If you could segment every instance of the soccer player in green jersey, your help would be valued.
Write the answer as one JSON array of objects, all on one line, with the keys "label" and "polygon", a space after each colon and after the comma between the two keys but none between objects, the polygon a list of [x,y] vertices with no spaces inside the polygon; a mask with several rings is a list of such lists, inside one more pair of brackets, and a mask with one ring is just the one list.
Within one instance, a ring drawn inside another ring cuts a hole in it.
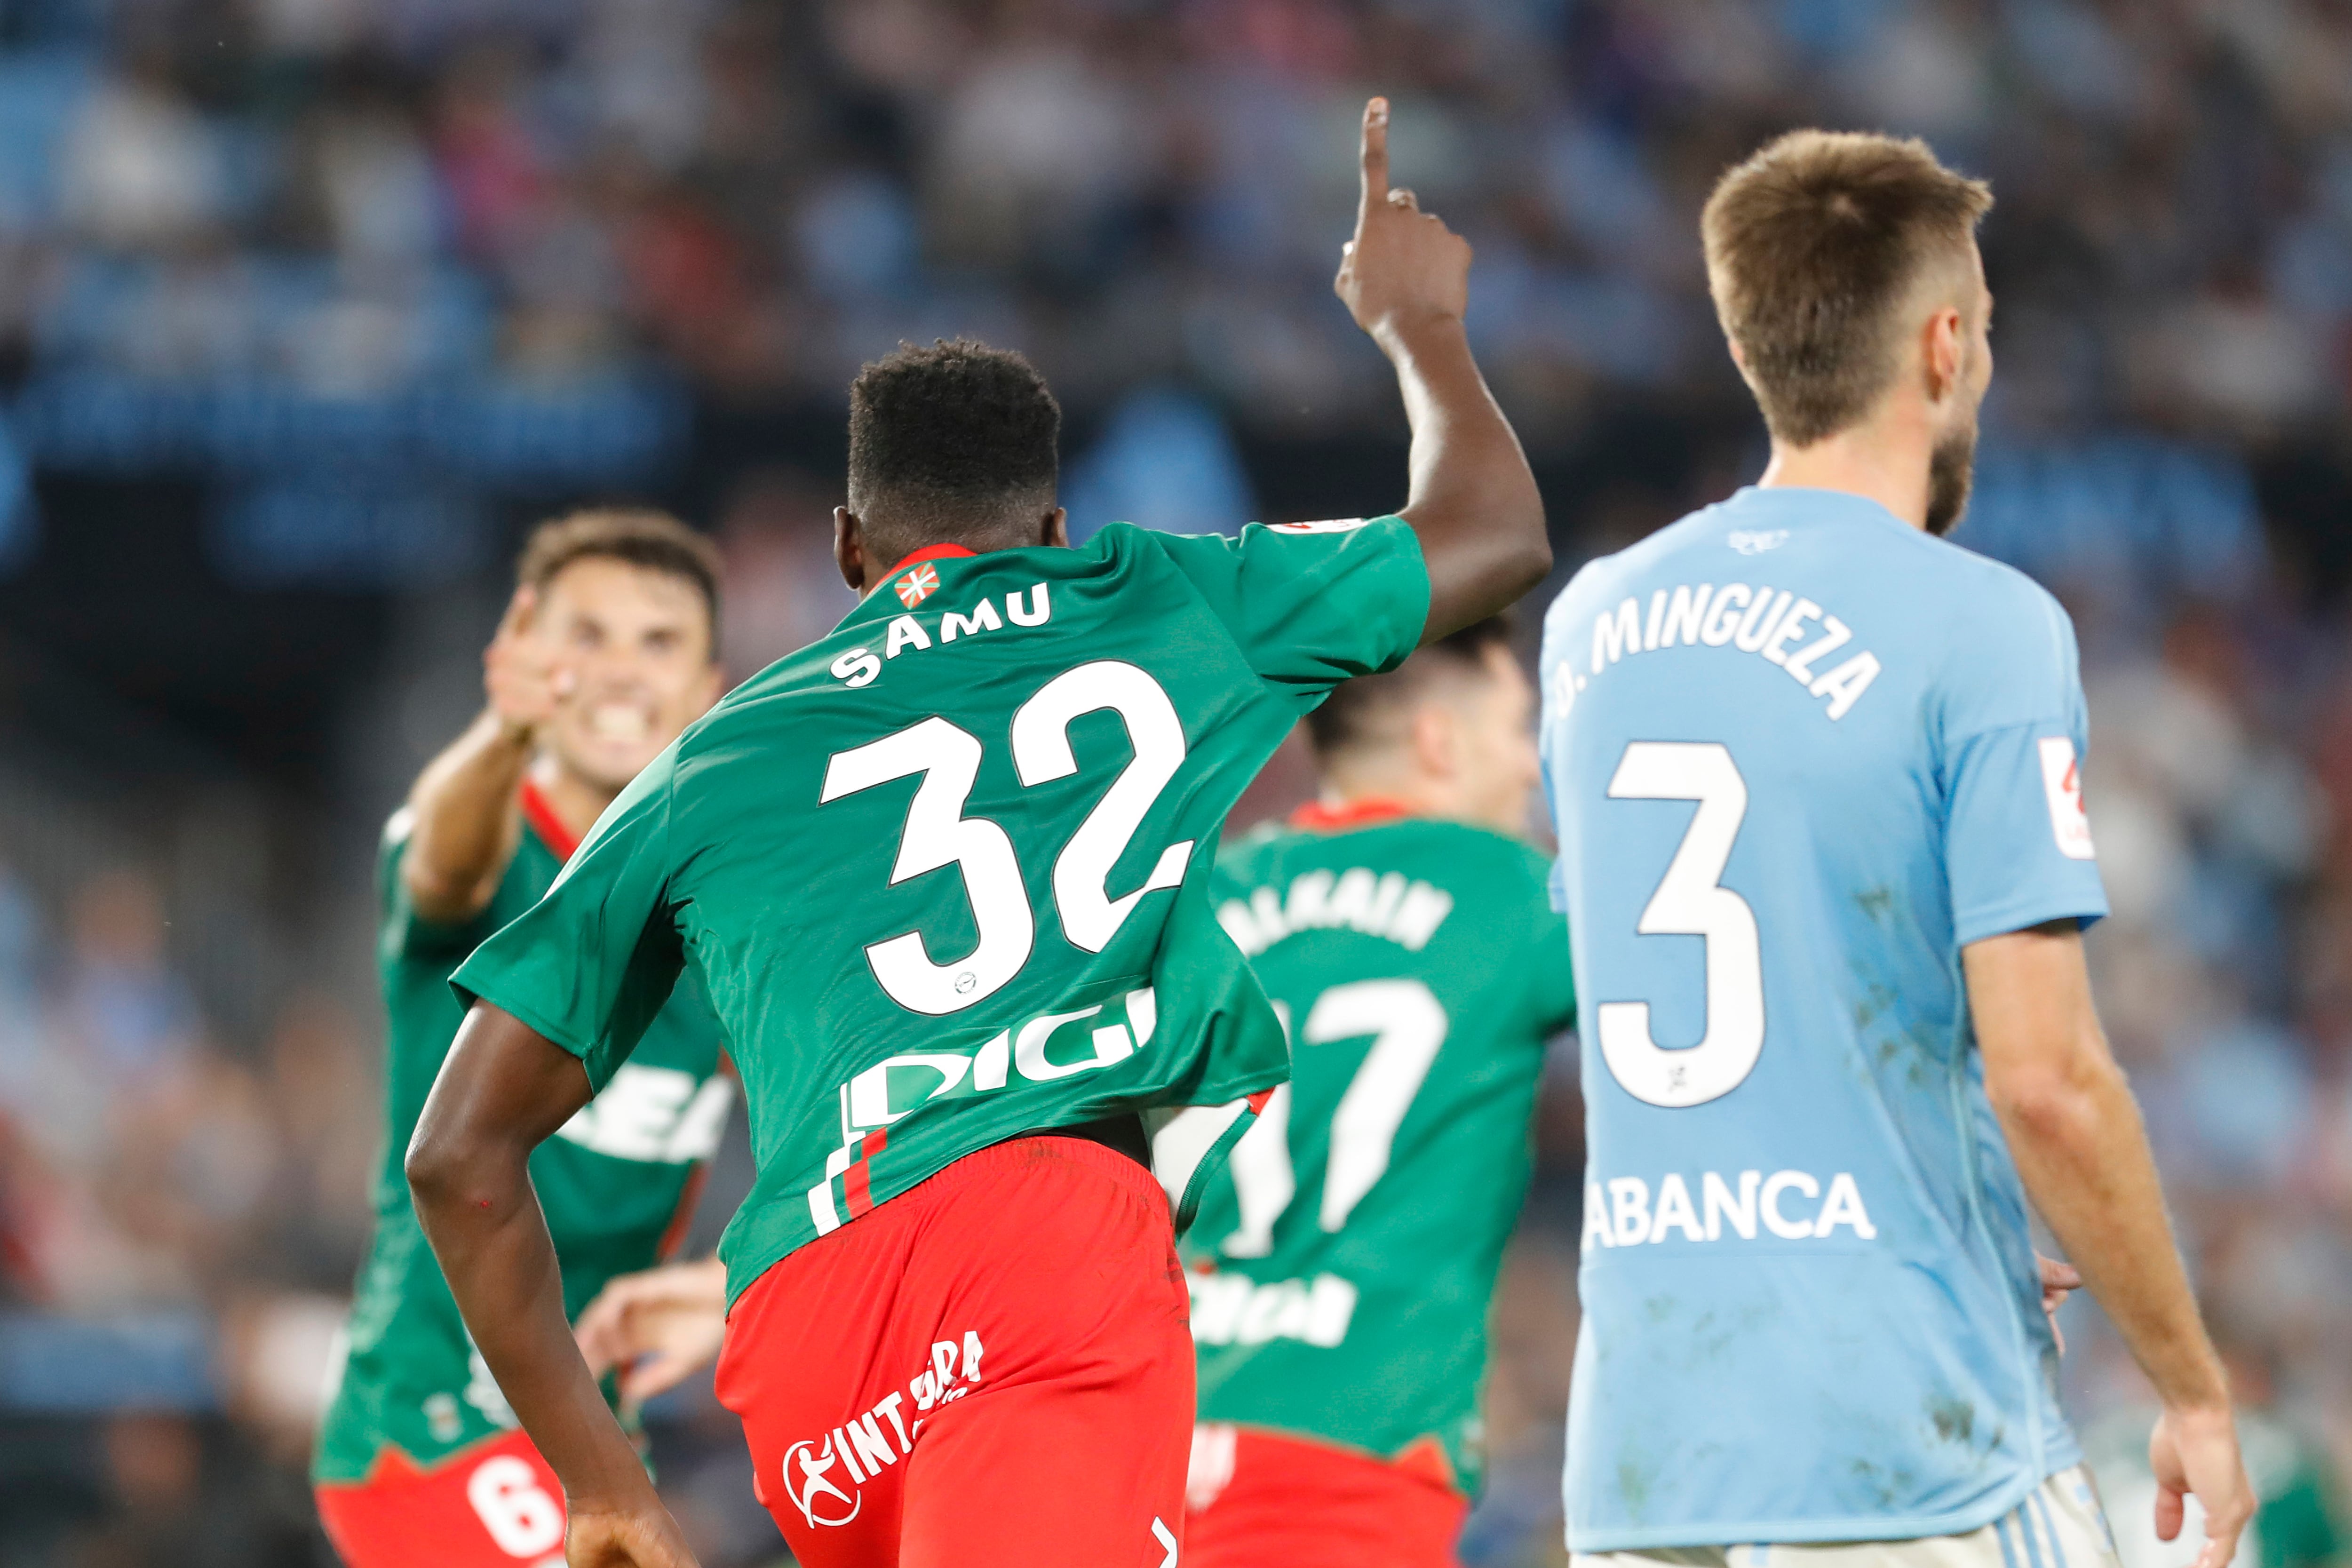
[{"label": "soccer player in green jersey", "polygon": [[[581,837],[623,786],[717,698],[717,560],[709,544],[669,517],[640,511],[590,511],[543,525],[522,554],[518,592],[485,658],[486,710],[425,769],[387,829],[382,854],[379,962],[387,1011],[387,1152],[376,1187],[376,1228],[348,1328],[349,1352],[324,1423],[313,1469],[321,1520],[350,1568],[483,1568],[559,1561],[563,1525],[560,1489],[478,1353],[419,1226],[400,1161],[464,1014],[446,980],[472,948],[544,894]],[[698,985],[686,983],[651,1019],[635,1057],[530,1156],[530,1172],[554,1240],[552,1283],[563,1311],[576,1312],[614,1275],[646,1268],[676,1239],[732,1100],[733,1079],[719,1073],[720,1033]]]},{"label": "soccer player in green jersey", "polygon": [[1283,826],[1254,832],[1220,858],[1219,919],[1250,962],[1290,1033],[1293,1069],[1209,1189],[1187,1241],[1200,1386],[1184,1558],[1188,1568],[1434,1568],[1448,1564],[1481,1461],[1477,1399],[1486,1371],[1488,1310],[1501,1256],[1530,1178],[1530,1122],[1548,1039],[1575,1023],[1565,921],[1549,909],[1547,860],[1521,838],[1538,772],[1531,727],[1532,687],[1509,652],[1502,623],[1490,619],[1423,649],[1396,672],[1350,682],[1308,719],[1323,793]]},{"label": "soccer player in green jersey", "polygon": [[1362,203],[1336,289],[1396,368],[1412,432],[1410,499],[1398,517],[1244,529],[1239,539],[1165,537],[1116,522],[1071,550],[1055,495],[1058,408],[1026,361],[964,342],[901,351],[866,369],[852,390],[848,504],[836,514],[838,561],[864,601],[834,632],[733,691],[624,791],[543,900],[478,948],[453,980],[474,1002],[407,1156],[419,1214],[489,1367],[567,1490],[573,1568],[677,1568],[692,1561],[574,1344],[528,1167],[530,1152],[623,1065],[682,973],[709,992],[744,1081],[759,1173],[721,1246],[732,1293],[719,1391],[744,1420],[759,1491],[803,1564],[1023,1568],[1176,1562],[1195,1381],[1174,1227],[1193,1182],[1148,1166],[1144,1116],[1267,1094],[1288,1072],[1279,1024],[1213,910],[1207,883],[1222,818],[1292,725],[1341,679],[1397,666],[1415,647],[1494,613],[1542,576],[1550,558],[1532,473],[1474,363],[1464,331],[1469,247],[1386,182],[1386,103],[1365,111]]}]

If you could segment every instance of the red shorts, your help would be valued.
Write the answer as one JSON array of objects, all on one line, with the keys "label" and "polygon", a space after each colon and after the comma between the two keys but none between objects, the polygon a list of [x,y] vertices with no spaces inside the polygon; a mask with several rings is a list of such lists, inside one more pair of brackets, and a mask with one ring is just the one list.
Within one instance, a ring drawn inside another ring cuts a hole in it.
[{"label": "red shorts", "polygon": [[717,1378],[719,1398],[743,1419],[758,1493],[806,1568],[1170,1568],[1176,1561],[1195,1389],[1186,1286],[1174,1247],[1167,1199],[1152,1175],[1130,1157],[1078,1138],[1031,1135],[982,1150],[777,1263],[745,1290],[731,1310]]},{"label": "red shorts", "polygon": [[419,1469],[396,1451],[389,1452],[367,1481],[352,1484],[320,1483],[315,1489],[319,1515],[330,1540],[348,1568],[564,1568],[562,1486],[526,1435],[517,1431],[463,1452],[428,1469]]},{"label": "red shorts", "polygon": [[1196,1437],[1183,1543],[1183,1568],[1456,1568],[1454,1548],[1469,1509],[1466,1497],[1433,1476],[1328,1444],[1219,1424],[1203,1424]]}]

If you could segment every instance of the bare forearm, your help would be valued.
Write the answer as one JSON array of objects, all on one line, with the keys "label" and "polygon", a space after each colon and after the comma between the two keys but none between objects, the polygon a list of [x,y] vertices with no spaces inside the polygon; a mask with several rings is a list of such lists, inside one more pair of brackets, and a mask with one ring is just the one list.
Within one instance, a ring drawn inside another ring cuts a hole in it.
[{"label": "bare forearm", "polygon": [[2221,1407],[2227,1402],[2226,1379],[2204,1328],[2168,1222],[2157,1173],[2136,1103],[2119,1069],[2102,1063],[2063,1089],[1995,1103],[2028,1193],[2167,1405],[2185,1408]]},{"label": "bare forearm", "polygon": [[610,1505],[635,1498],[650,1488],[646,1473],[581,1355],[565,1316],[560,1269],[541,1207],[525,1172],[526,1151],[501,1151],[456,1158],[442,1152],[411,1162],[411,1181],[418,1215],[478,1347],[512,1408],[574,1502]]},{"label": "bare forearm", "polygon": [[1386,328],[1375,335],[1396,368],[1412,432],[1409,500],[1401,513],[1420,536],[1432,579],[1432,606],[1423,641],[1433,640],[1502,609],[1539,582],[1551,564],[1541,498],[1519,442],[1483,380],[1459,320],[1444,318],[1414,327]]},{"label": "bare forearm", "polygon": [[530,730],[504,722],[493,712],[486,711],[422,772],[409,797],[415,819],[402,870],[412,900],[427,917],[452,921],[467,919],[483,908],[519,842],[516,793],[533,752]]}]

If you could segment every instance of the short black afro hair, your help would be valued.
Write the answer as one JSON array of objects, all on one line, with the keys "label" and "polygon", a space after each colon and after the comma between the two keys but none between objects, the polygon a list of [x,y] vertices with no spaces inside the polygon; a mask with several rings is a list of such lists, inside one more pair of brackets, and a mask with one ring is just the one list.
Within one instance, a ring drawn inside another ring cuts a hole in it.
[{"label": "short black afro hair", "polygon": [[947,537],[976,528],[984,531],[1014,509],[1052,506],[1058,476],[1059,406],[1040,374],[1023,355],[963,338],[923,347],[903,343],[894,352],[864,366],[851,388],[849,481],[855,509],[892,513],[888,522]]}]

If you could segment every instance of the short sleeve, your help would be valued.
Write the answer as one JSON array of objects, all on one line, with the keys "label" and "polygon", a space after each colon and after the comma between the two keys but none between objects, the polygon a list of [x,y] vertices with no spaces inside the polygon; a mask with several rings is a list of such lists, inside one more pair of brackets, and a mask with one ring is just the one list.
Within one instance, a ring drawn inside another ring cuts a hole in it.
[{"label": "short sleeve", "polygon": [[488,1000],[582,1060],[593,1087],[601,1091],[669,994],[684,962],[669,893],[669,829],[674,748],[647,767],[613,803],[541,901],[485,941],[450,978],[461,1001]]},{"label": "short sleeve", "polygon": [[414,811],[404,806],[389,821],[380,847],[377,870],[379,900],[378,952],[387,961],[404,963],[438,963],[445,974],[457,958],[494,930],[487,911],[456,923],[431,921],[417,911],[403,874],[404,862],[413,837]]},{"label": "short sleeve", "polygon": [[2068,917],[2087,924],[2108,912],[2082,791],[2081,772],[2087,743],[2087,721],[2072,630],[2062,610],[2037,589],[2032,612],[2008,643],[2009,658],[1972,660],[1946,714],[1995,721],[1944,736],[1943,768],[1948,805],[1946,854],[1955,937],[1959,945]]},{"label": "short sleeve", "polygon": [[1417,537],[1403,519],[1387,518],[1248,526],[1238,538],[1137,533],[1144,547],[1160,549],[1192,583],[1261,678],[1293,696],[1303,713],[1343,679],[1394,668],[1418,646],[1427,619],[1431,586]]}]

